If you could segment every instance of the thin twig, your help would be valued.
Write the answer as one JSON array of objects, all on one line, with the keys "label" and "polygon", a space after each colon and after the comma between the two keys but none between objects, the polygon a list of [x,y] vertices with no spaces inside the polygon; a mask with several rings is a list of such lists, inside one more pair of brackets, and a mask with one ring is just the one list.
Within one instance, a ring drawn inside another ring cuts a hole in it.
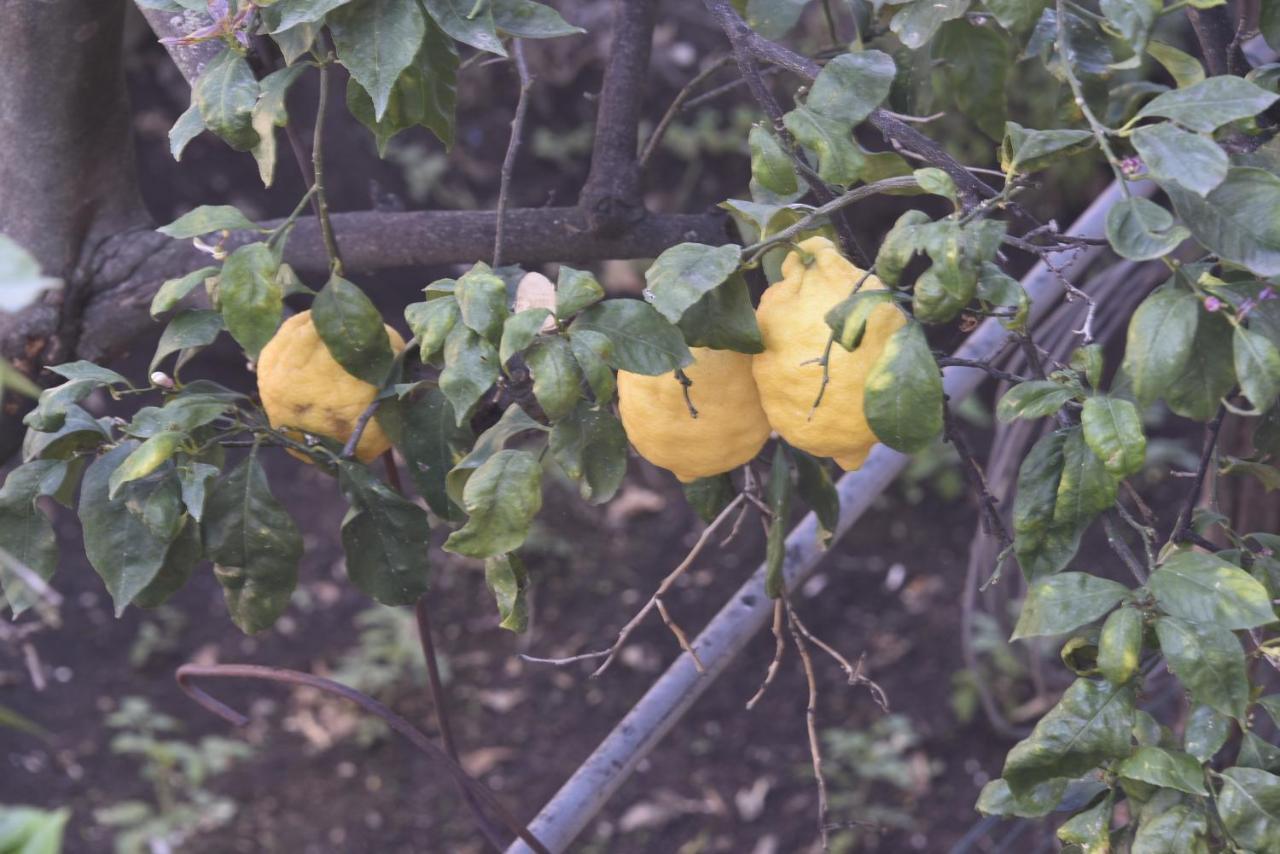
[{"label": "thin twig", "polygon": [[696,652],[689,642],[688,636],[670,615],[664,603],[661,598],[654,597],[654,604],[664,623],[676,638],[682,650],[690,654],[696,669],[700,672],[705,672],[705,668]]},{"label": "thin twig", "polygon": [[[666,576],[646,604],[622,628],[613,644],[609,648],[564,658],[539,658],[522,654],[521,658],[532,663],[536,663],[563,666],[582,661],[602,658],[606,660],[591,674],[594,679],[603,674],[612,663],[630,635],[650,612],[662,608],[659,601],[681,575],[688,570],[718,529],[749,496],[744,492],[735,497],[705,528],[689,552],[678,566]],[[667,622],[668,626],[685,649],[692,653],[686,636],[682,639],[683,632],[677,632],[673,623]],[[701,670],[701,665],[694,654],[695,665]]]},{"label": "thin twig", "polygon": [[326,112],[329,83],[329,67],[332,57],[319,65],[319,94],[313,135],[312,158],[312,176],[316,207],[324,245],[329,258],[331,274],[339,276],[344,275],[344,267],[331,220],[325,187],[323,139],[324,141],[323,125]]},{"label": "thin twig", "polygon": [[[424,593],[415,604],[415,615],[420,642],[427,669],[429,691],[445,751],[453,761],[462,766],[449,714],[447,698],[440,675],[438,660],[434,645],[428,610],[428,596]],[[504,849],[503,842],[496,828],[485,814],[470,787],[459,784],[460,791],[482,833],[494,848],[500,852]]]},{"label": "thin twig", "polygon": [[730,54],[726,54],[715,60],[691,79],[685,85],[677,94],[646,141],[638,159],[638,168],[643,172],[657,150],[669,127],[691,97],[694,90],[721,69],[734,58]]},{"label": "thin twig", "polygon": [[1192,487],[1177,518],[1170,541],[1175,543],[1191,540],[1195,534],[1191,527],[1194,511],[1199,502],[1207,474],[1212,464],[1218,439],[1227,409],[1221,404],[1217,412],[1206,428],[1206,435]]},{"label": "thin twig", "polygon": [[806,724],[812,763],[818,795],[818,824],[822,851],[829,851],[828,811],[828,801],[826,781],[822,766],[823,760],[816,722],[817,702],[818,694],[812,659],[807,648],[805,639],[797,629],[794,613],[787,603],[789,619],[788,625],[802,663],[808,687],[808,696],[806,710]]},{"label": "thin twig", "polygon": [[1105,513],[1101,516],[1108,545],[1121,560],[1129,570],[1139,585],[1145,584],[1147,580],[1147,574],[1145,568],[1122,538],[1115,524],[1111,513]]},{"label": "thin twig", "polygon": [[860,657],[857,666],[853,665],[836,649],[811,632],[799,617],[793,606],[788,602],[787,606],[792,625],[809,641],[836,661],[846,675],[847,684],[851,686],[866,685],[876,702],[885,713],[890,712],[888,697],[880,685],[863,674],[865,662],[865,653]]},{"label": "thin twig", "polygon": [[498,798],[482,783],[474,779],[439,746],[417,728],[377,700],[340,683],[311,674],[280,668],[237,664],[203,665],[186,664],[178,669],[175,676],[180,687],[187,695],[201,706],[234,726],[245,726],[249,719],[192,682],[197,679],[210,678],[250,679],[311,688],[347,700],[383,721],[420,751],[440,763],[459,784],[466,786],[497,815],[510,832],[517,836],[537,854],[550,854],[549,849],[507,810]]},{"label": "thin twig", "polygon": [[943,410],[944,418],[944,438],[952,444],[961,459],[965,474],[978,500],[984,529],[990,535],[996,537],[1000,547],[1000,558],[992,576],[999,573],[1004,558],[1013,544],[1013,537],[1005,524],[995,497],[991,492],[985,473],[956,421],[949,401],[945,401]]},{"label": "thin twig", "polygon": [[951,367],[963,367],[981,370],[993,377],[1014,384],[1025,382],[1027,378],[1010,372],[999,369],[987,362],[976,360],[943,356],[936,359],[940,368]]},{"label": "thin twig", "polygon": [[745,708],[750,711],[758,703],[774,680],[778,671],[785,652],[785,636],[783,628],[784,610],[784,601],[780,598],[775,601],[772,630],[775,640],[775,653],[766,671],[764,679],[756,692],[747,702]]},{"label": "thin twig", "polygon": [[493,261],[493,268],[501,266],[505,237],[505,214],[509,204],[509,190],[516,159],[521,142],[523,127],[528,106],[528,93],[532,85],[522,41],[513,38],[511,54],[513,63],[519,79],[519,93],[515,112],[511,122],[509,142],[501,169]]},{"label": "thin twig", "polygon": [[898,190],[918,188],[918,183],[914,177],[896,177],[884,179],[856,187],[815,208],[790,226],[767,238],[743,248],[742,257],[750,261],[757,258],[772,247],[788,243],[804,231],[812,226],[815,221],[838,211],[852,204],[878,194]]}]

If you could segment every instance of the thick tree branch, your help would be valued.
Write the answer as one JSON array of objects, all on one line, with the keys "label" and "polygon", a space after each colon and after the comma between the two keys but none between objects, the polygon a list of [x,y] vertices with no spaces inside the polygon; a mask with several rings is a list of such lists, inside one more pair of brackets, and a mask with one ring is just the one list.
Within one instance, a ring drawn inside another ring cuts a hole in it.
[{"label": "thick tree branch", "polygon": [[656,0],[615,0],[614,34],[599,100],[590,170],[579,199],[593,231],[603,236],[617,236],[645,215],[640,189],[640,172],[637,159],[639,121],[656,15]]},{"label": "thick tree branch", "polygon": [[1209,75],[1243,74],[1249,67],[1239,43],[1235,41],[1236,30],[1226,5],[1207,9],[1187,8],[1187,15],[1196,34]]},{"label": "thick tree branch", "polygon": [[[945,171],[954,180],[965,208],[972,207],[979,199],[993,197],[998,193],[948,154],[942,146],[883,109],[875,109],[868,120],[894,148],[914,153],[926,162]],[[818,63],[755,33],[735,10],[729,0],[702,0],[736,49],[747,50],[760,61],[784,68],[807,80],[814,80],[822,68]]]}]

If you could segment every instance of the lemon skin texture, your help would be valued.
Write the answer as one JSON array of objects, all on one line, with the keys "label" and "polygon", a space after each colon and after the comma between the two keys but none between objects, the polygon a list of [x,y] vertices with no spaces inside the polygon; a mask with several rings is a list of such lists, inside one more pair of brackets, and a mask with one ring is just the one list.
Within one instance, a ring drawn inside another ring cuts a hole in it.
[{"label": "lemon skin texture", "polygon": [[[271,425],[295,435],[306,433],[328,437],[345,443],[353,433],[356,422],[376,396],[378,388],[347,373],[330,354],[311,319],[311,311],[305,311],[288,318],[260,353],[257,368],[259,395]],[[392,446],[376,420],[369,420],[357,446],[356,455],[363,462],[370,462]],[[392,349],[397,353],[404,349],[404,340],[395,330],[386,326]],[[305,455],[290,450],[293,455],[310,462]]]},{"label": "lemon skin texture", "polygon": [[690,381],[689,398],[699,414],[694,419],[685,400],[684,389],[673,372],[654,377],[619,371],[617,387],[621,420],[627,436],[640,455],[653,464],[671,471],[683,483],[729,471],[753,459],[772,432],[759,401],[751,371],[751,356],[733,351],[691,348],[695,361],[683,370]]},{"label": "lemon skin texture", "polygon": [[[865,418],[863,401],[866,378],[889,338],[906,323],[900,311],[886,303],[871,312],[861,344],[851,352],[834,343],[829,358],[829,381],[817,410],[812,408],[822,386],[823,367],[820,362],[832,332],[824,318],[831,308],[849,296],[865,273],[843,257],[829,239],[815,236],[800,243],[798,247],[813,258],[807,267],[800,253],[792,251],[782,265],[783,278],[765,290],[756,315],[765,349],[753,358],[753,372],[765,412],[773,429],[793,446],[817,456],[833,458],[845,471],[859,468],[877,441]],[[885,288],[881,281],[872,275],[862,284],[862,290]]]}]

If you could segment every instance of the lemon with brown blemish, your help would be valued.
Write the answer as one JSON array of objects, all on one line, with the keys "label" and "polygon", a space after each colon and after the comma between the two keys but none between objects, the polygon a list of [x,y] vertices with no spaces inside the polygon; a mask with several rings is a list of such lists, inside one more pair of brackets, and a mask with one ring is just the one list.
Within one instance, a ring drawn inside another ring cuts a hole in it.
[{"label": "lemon with brown blemish", "polygon": [[682,483],[723,473],[751,461],[768,439],[771,431],[762,408],[751,372],[751,356],[727,350],[691,348],[695,361],[683,371],[689,383],[688,390],[674,372],[652,377],[619,370],[617,386],[620,416],[625,432],[639,454],[653,464],[672,471]]},{"label": "lemon with brown blemish", "polygon": [[[258,387],[263,407],[272,426],[294,436],[304,433],[332,438],[344,444],[351,436],[357,421],[377,395],[377,387],[350,374],[331,356],[312,320],[310,311],[303,311],[287,319],[260,353],[257,365]],[[391,442],[375,420],[369,420],[356,447],[356,455],[362,462],[370,462],[391,447]],[[393,352],[403,351],[404,342],[398,331],[385,326]],[[290,451],[295,456],[308,461],[305,455]]]},{"label": "lemon with brown blemish", "polygon": [[[821,457],[832,457],[845,471],[859,468],[878,440],[864,416],[864,394],[867,377],[892,335],[906,323],[902,313],[890,304],[878,305],[870,314],[861,343],[851,352],[837,344],[831,345],[827,369],[828,382],[824,391],[822,357],[832,334],[825,318],[829,310],[850,295],[866,273],[846,260],[828,238],[815,237],[803,241],[783,260],[783,278],[766,289],[756,313],[765,348],[753,358],[752,368],[761,403],[773,429],[792,446]],[[883,283],[873,275],[862,282],[861,291],[884,289]],[[822,392],[820,406],[813,406]]]}]

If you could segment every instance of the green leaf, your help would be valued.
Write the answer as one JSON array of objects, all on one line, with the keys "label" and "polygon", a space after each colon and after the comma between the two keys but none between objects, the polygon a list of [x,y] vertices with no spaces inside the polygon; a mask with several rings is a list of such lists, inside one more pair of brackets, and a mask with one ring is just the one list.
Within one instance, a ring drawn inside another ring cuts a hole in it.
[{"label": "green leaf", "polygon": [[1043,8],[1043,4],[1037,0],[986,0],[984,5],[996,18],[999,24],[1015,36],[1024,37],[1036,22]]},{"label": "green leaf", "polygon": [[581,397],[580,387],[582,376],[567,339],[561,336],[548,336],[536,340],[526,353],[526,360],[533,377],[533,391],[536,399],[549,419],[554,422],[568,414]]},{"label": "green leaf", "polygon": [[1038,784],[1015,796],[1004,779],[998,778],[985,783],[974,808],[983,815],[1013,816],[1025,818],[1040,818],[1054,811],[1062,800],[1068,783],[1067,778],[1054,778]]},{"label": "green leaf", "polygon": [[1110,828],[1113,816],[1114,794],[1109,794],[1103,800],[1094,806],[1077,814],[1058,827],[1056,835],[1060,841],[1077,844],[1085,851],[1105,852],[1110,850]]},{"label": "green leaf", "polygon": [[163,490],[152,496],[155,484],[136,483],[127,485],[115,499],[108,498],[109,478],[138,445],[133,442],[124,442],[94,461],[84,475],[78,511],[83,529],[85,553],[94,568],[103,579],[114,602],[117,616],[150,584],[160,570],[172,537],[178,533],[178,525],[170,527],[159,519],[173,509],[175,521],[180,521],[176,514],[180,501],[176,481],[171,492]]},{"label": "green leaf", "polygon": [[815,154],[818,160],[817,174],[826,183],[843,186],[851,185],[858,180],[866,160],[858,147],[853,143],[851,125],[827,118],[800,104],[783,117],[785,126],[802,146]]},{"label": "green leaf", "polygon": [[1139,414],[1135,406],[1129,400],[1101,395],[1096,395],[1085,400],[1082,415],[1083,436],[1089,447],[1100,460],[1109,472],[1121,478],[1134,474],[1141,470],[1145,460],[1146,440]]},{"label": "green leaf", "polygon": [[[66,825],[72,814],[71,808],[48,810],[19,806],[0,806],[0,849],[9,854],[58,854],[62,851]],[[16,718],[15,713],[8,716]]]},{"label": "green leaf", "polygon": [[457,325],[448,335],[444,349],[445,367],[439,378],[439,387],[453,406],[459,427],[468,421],[473,406],[497,380],[500,374],[498,350],[485,339],[464,325]]},{"label": "green leaf", "polygon": [[145,407],[137,412],[130,423],[124,427],[125,432],[137,438],[147,439],[164,432],[189,433],[195,429],[210,423],[231,408],[232,404],[224,398],[211,394],[184,394],[169,399],[163,407]]},{"label": "green leaf", "polygon": [[1008,754],[1002,775],[1014,793],[1024,792],[1038,784],[1056,777],[1073,777],[1090,771],[1101,761],[1126,757],[1130,751],[1130,732],[1134,715],[1134,695],[1132,687],[1112,685],[1104,681],[1077,679],[1067,690],[1060,701],[1038,722],[1030,736],[1017,744]]},{"label": "green leaf", "polygon": [[506,52],[497,33],[491,7],[488,3],[477,3],[472,0],[422,0],[428,13],[449,36],[479,50],[505,56]]},{"label": "green leaf", "polygon": [[340,61],[373,99],[375,119],[381,119],[387,110],[395,84],[401,74],[414,60],[426,34],[426,26],[421,7],[416,3],[399,0],[354,0],[327,15],[326,20]]},{"label": "green leaf", "polygon": [[483,263],[479,263],[457,281],[455,295],[460,308],[462,321],[466,326],[493,343],[498,343],[503,330],[503,325],[508,315],[506,283]]},{"label": "green leaf", "polygon": [[171,155],[175,161],[180,161],[187,146],[192,140],[207,129],[197,104],[193,102],[188,107],[175,122],[168,133]]},{"label": "green leaf", "polygon": [[463,494],[463,504],[469,518],[464,527],[452,533],[444,545],[447,551],[475,558],[487,558],[514,551],[525,541],[533,518],[541,507],[541,466],[534,455],[522,450],[504,449],[490,457],[468,478]]},{"label": "green leaf", "polygon": [[1164,287],[1153,293],[1140,304],[1131,318],[1127,335],[1123,369],[1132,382],[1132,388],[1139,405],[1145,407],[1166,394],[1182,372],[1190,356],[1200,312],[1199,302],[1193,294],[1180,288]]},{"label": "green leaf", "polygon": [[969,8],[971,0],[911,0],[899,7],[890,22],[890,29],[902,41],[903,45],[911,50],[917,50],[930,41],[944,22],[961,17]]},{"label": "green leaf", "polygon": [[917,319],[926,323],[945,323],[950,321],[973,300],[977,289],[977,272],[971,265],[959,263],[939,263],[935,258],[935,263],[922,273],[916,283],[913,296],[913,312]]},{"label": "green leaf", "polygon": [[460,455],[470,447],[473,437],[469,427],[458,425],[453,407],[441,390],[429,389],[416,399],[391,407],[398,409],[399,418],[384,420],[381,416],[388,408],[389,400],[379,411],[380,422],[405,459],[407,469],[416,489],[436,515],[448,521],[461,522],[464,518],[460,508],[449,497],[446,487],[446,477]]},{"label": "green leaf", "polygon": [[1120,34],[1123,39],[1139,54],[1144,50],[1156,20],[1162,9],[1161,0],[1101,0],[1100,7],[1107,20]]},{"label": "green leaf", "polygon": [[651,305],[673,324],[678,322],[687,310],[705,295],[723,283],[738,270],[742,247],[732,244],[715,247],[694,243],[681,243],[664,251],[654,262],[645,273]]},{"label": "green leaf", "polygon": [[570,327],[571,336],[583,331],[600,333],[609,339],[613,346],[612,356],[603,356],[615,368],[638,374],[657,376],[688,366],[693,362],[693,358],[678,328],[672,325],[649,304],[638,300],[615,299],[604,301],[581,312]]},{"label": "green leaf", "polygon": [[1081,428],[1070,428],[1063,446],[1063,468],[1054,510],[1054,523],[1063,526],[1077,526],[1082,530],[1099,513],[1111,507],[1116,497],[1116,480],[1105,467],[1102,460],[1088,447]]},{"label": "green leaf", "polygon": [[1255,768],[1274,773],[1280,769],[1280,749],[1251,731],[1245,731],[1242,736],[1240,748],[1236,760],[1236,766]]},{"label": "green leaf", "polygon": [[491,6],[494,23],[499,30],[514,37],[539,39],[561,37],[585,32],[585,30],[567,23],[557,11],[546,5],[528,0],[491,0]]},{"label": "green leaf", "polygon": [[247,61],[237,51],[225,49],[209,62],[193,87],[192,101],[198,108],[205,127],[216,134],[236,150],[247,150],[259,143],[259,135],[252,125],[252,113],[259,97],[259,84]]},{"label": "green leaf", "polygon": [[299,563],[303,553],[302,537],[288,512],[272,495],[265,473],[254,452],[212,486],[208,493],[205,509],[204,539],[207,556],[215,563],[215,574],[223,591],[229,614],[237,626],[247,634],[271,627],[287,606],[297,582]]},{"label": "green leaf", "polygon": [[1190,236],[1190,231],[1181,225],[1176,225],[1171,214],[1159,205],[1140,196],[1119,201],[1107,212],[1107,238],[1116,253],[1129,260],[1150,260],[1167,255]]},{"label": "green leaf", "polygon": [[34,430],[45,432],[57,431],[64,425],[68,408],[89,396],[100,384],[93,380],[78,378],[44,390],[39,397],[36,408],[23,417],[23,423]]},{"label": "green leaf", "polygon": [[485,559],[485,578],[486,584],[494,594],[500,617],[499,627],[521,634],[527,629],[528,619],[528,608],[525,594],[528,586],[528,573],[519,557],[514,554],[504,554]]},{"label": "green leaf", "polygon": [[1232,327],[1226,319],[1216,313],[1201,312],[1188,358],[1182,372],[1165,394],[1170,409],[1180,416],[1204,422],[1210,420],[1217,412],[1221,402],[1234,388],[1236,380],[1232,351]]},{"label": "green leaf", "polygon": [[1163,610],[1171,615],[1195,622],[1212,623],[1227,629],[1251,629],[1274,622],[1276,618],[1264,586],[1242,569],[1215,556],[1191,551],[1181,551],[1170,556],[1151,576],[1148,586]]},{"label": "green leaf", "polygon": [[1111,613],[1104,622],[1099,636],[1097,662],[1098,670],[1106,679],[1114,684],[1122,684],[1130,680],[1138,672],[1143,640],[1143,620],[1141,612],[1133,608],[1122,607]]},{"label": "green leaf", "polygon": [[770,599],[777,599],[786,594],[785,577],[783,572],[785,559],[785,542],[789,525],[790,507],[793,489],[791,467],[784,445],[780,441],[775,447],[770,473],[765,495],[771,514],[767,529],[765,590]]},{"label": "green leaf", "polygon": [[449,335],[460,318],[460,310],[456,299],[450,296],[407,305],[404,311],[406,321],[413,335],[419,339],[420,356],[424,363],[432,359],[442,350]]},{"label": "green leaf", "polygon": [[187,516],[182,521],[180,529],[169,545],[160,569],[150,583],[133,600],[134,605],[144,608],[157,608],[185,585],[203,556],[203,549],[199,523]]},{"label": "green leaf", "polygon": [[250,359],[256,359],[260,351],[274,335],[279,325],[283,304],[283,290],[276,276],[280,263],[273,250],[265,243],[259,242],[239,247],[224,262],[219,282],[218,292],[221,311],[229,333],[244,348]]},{"label": "green leaf", "polygon": [[123,485],[147,476],[169,460],[187,437],[183,432],[159,432],[149,438],[131,452],[112,473],[108,482],[108,497],[114,499]]},{"label": "green leaf", "polygon": [[1003,135],[1006,110],[1006,82],[1012,62],[1010,42],[1006,35],[993,27],[974,25],[962,19],[944,24],[930,46],[932,59],[940,63],[939,70],[946,83],[946,90],[954,99],[961,113],[973,120],[983,132],[994,139],[1000,139]]},{"label": "green leaf", "polygon": [[42,460],[28,463],[11,471],[0,489],[0,557],[0,589],[15,619],[38,601],[38,597],[14,570],[11,564],[16,562],[47,582],[57,569],[57,543],[54,529],[49,518],[37,504],[37,497],[45,491],[40,487],[43,481],[61,462]]},{"label": "green leaf", "polygon": [[586,308],[602,300],[605,295],[604,289],[591,273],[561,265],[557,278],[555,315],[559,320],[564,321]]},{"label": "green leaf", "polygon": [[1152,746],[1142,746],[1131,756],[1123,761],[1116,769],[1118,776],[1196,795],[1207,795],[1200,762],[1194,757],[1188,754]]},{"label": "green leaf", "polygon": [[1033,419],[1054,415],[1069,401],[1074,399],[1079,393],[1079,389],[1048,380],[1031,380],[1019,383],[1008,390],[998,403],[996,410],[997,418],[1004,423],[1020,418]]},{"label": "green leaf", "polygon": [[682,484],[686,500],[703,522],[709,524],[730,504],[737,492],[729,473],[696,479]]},{"label": "green leaf", "polygon": [[1027,129],[1013,122],[1006,122],[1000,153],[1001,168],[1007,172],[1030,173],[1038,171],[1056,161],[1076,154],[1093,146],[1095,142],[1091,132],[1082,130],[1037,130]]},{"label": "green leaf", "polygon": [[772,192],[782,196],[787,196],[797,192],[798,186],[795,170],[790,156],[772,132],[761,125],[756,123],[749,132],[748,139],[751,161],[751,176],[759,185]]},{"label": "green leaf", "polygon": [[275,128],[287,126],[289,119],[286,102],[287,91],[307,67],[303,64],[276,70],[262,79],[260,83],[261,95],[253,111],[252,123],[260,138],[252,152],[258,164],[260,179],[266,188],[273,183],[277,154]]},{"label": "green leaf", "polygon": [[1039,579],[1030,586],[1025,603],[1011,639],[1063,634],[1099,618],[1129,596],[1128,588],[1116,582],[1085,573],[1065,572]]},{"label": "green leaf", "polygon": [[1225,743],[1231,732],[1232,722],[1230,717],[1222,714],[1208,705],[1196,705],[1188,716],[1184,734],[1184,750],[1202,763],[1213,758]]},{"label": "green leaf", "polygon": [[1229,163],[1226,152],[1209,136],[1187,131],[1169,121],[1136,128],[1130,138],[1137,152],[1141,156],[1153,179],[1162,185],[1172,182],[1203,197],[1220,184],[1226,177]]},{"label": "green leaf", "polygon": [[202,521],[207,498],[209,481],[220,472],[215,465],[198,462],[188,462],[177,465],[177,470],[183,504],[192,518],[198,521]]},{"label": "green leaf", "polygon": [[1233,334],[1233,359],[1236,376],[1242,391],[1256,410],[1262,412],[1270,408],[1280,391],[1280,351],[1265,334],[1237,324]]},{"label": "green leaf", "polygon": [[865,412],[868,423],[877,438],[890,447],[903,453],[916,453],[928,447],[943,431],[943,390],[940,372],[930,350],[922,328],[919,323],[907,323],[891,336],[868,374],[865,384]]},{"label": "green leaf", "polygon": [[831,479],[830,474],[820,459],[794,448],[789,448],[797,471],[797,492],[813,511],[819,522],[819,540],[824,547],[828,546],[839,522],[840,508],[839,495]]},{"label": "green leaf", "polygon": [[229,205],[208,205],[195,208],[167,225],[157,229],[159,233],[175,239],[190,239],[217,231],[262,230],[258,225],[248,218],[236,207]]},{"label": "green leaf", "polygon": [[356,285],[334,274],[317,295],[312,305],[312,322],[330,354],[349,374],[378,387],[386,380],[394,359],[389,337],[379,312],[367,295]]},{"label": "green leaf", "polygon": [[570,336],[571,348],[597,404],[606,404],[613,398],[616,388],[616,380],[613,372],[609,366],[609,362],[613,357],[613,346],[611,341],[601,333],[585,330],[579,330]]},{"label": "green leaf", "polygon": [[916,253],[921,248],[918,236],[920,227],[929,223],[929,218],[924,212],[912,209],[901,215],[886,235],[877,254],[875,266],[877,275],[887,287],[894,288],[898,286],[901,274]]},{"label": "green leaf", "polygon": [[621,424],[607,407],[594,407],[585,401],[579,401],[570,414],[556,421],[551,431],[549,445],[553,457],[569,477],[578,483],[582,498],[592,504],[601,504],[612,498],[622,484],[627,464],[627,439]]},{"label": "green leaf", "polygon": [[797,23],[807,4],[807,0],[733,0],[735,6],[752,28],[765,38],[778,39],[787,34]]},{"label": "green leaf", "polygon": [[484,463],[505,446],[514,437],[531,430],[549,432],[549,428],[528,416],[518,404],[511,404],[504,412],[497,423],[481,434],[474,443],[470,452],[451,469],[446,477],[446,488],[449,498],[460,506],[463,502],[464,487],[471,475]]},{"label": "green leaf", "polygon": [[75,405],[67,405],[64,410],[62,427],[53,432],[42,432],[34,429],[28,430],[23,443],[23,459],[28,462],[39,458],[52,459],[65,459],[80,451],[96,448],[110,437],[104,427],[85,410]]},{"label": "green leaf", "polygon": [[505,321],[499,347],[499,359],[504,366],[516,355],[526,350],[534,341],[551,312],[545,308],[529,308],[509,316]]},{"label": "green leaf", "polygon": [[758,353],[763,351],[764,346],[746,280],[741,274],[734,273],[722,284],[705,294],[685,312],[678,325],[680,330],[689,346],[732,350],[744,353]]},{"label": "green leaf", "polygon": [[[1068,459],[1067,444],[1085,446],[1077,428],[1047,434],[1039,440],[1024,459],[1019,472],[1013,517],[1016,555],[1024,573],[1030,580],[1052,574],[1062,569],[1075,553],[1083,530],[1091,519],[1072,518],[1067,505],[1059,515],[1060,491],[1069,494],[1076,491],[1082,479],[1081,464],[1089,459],[1073,448],[1070,458],[1077,462],[1077,471],[1067,479],[1069,485],[1064,489],[1062,484]],[[1097,460],[1097,468],[1101,469],[1101,462]]]},{"label": "green leaf", "polygon": [[330,11],[343,5],[350,0],[275,0],[275,2],[260,6],[259,10],[266,32],[275,34],[303,24],[322,22]]},{"label": "green leaf", "polygon": [[865,332],[866,324],[877,307],[894,301],[893,292],[885,290],[860,290],[833,306],[825,315],[825,319],[836,337],[836,341],[845,349],[851,351],[859,346]]},{"label": "green leaf", "polygon": [[151,303],[150,314],[154,318],[174,308],[193,290],[204,283],[209,278],[215,276],[219,273],[219,267],[209,266],[194,271],[179,278],[166,280],[157,291]]},{"label": "green leaf", "polygon": [[1205,80],[1205,72],[1199,60],[1180,50],[1165,43],[1153,40],[1147,43],[1146,51],[1170,73],[1179,89],[1183,90]]},{"label": "green leaf", "polygon": [[428,517],[424,510],[395,491],[373,475],[368,468],[358,463],[340,462],[339,467],[339,485],[351,506],[342,523],[342,539],[348,575],[357,588],[384,605],[411,605],[427,591],[429,578],[428,550],[430,545]]},{"label": "green leaf", "polygon": [[211,344],[225,327],[223,319],[219,312],[211,310],[186,310],[175,315],[166,327],[160,338],[149,369],[154,372],[167,356],[175,352],[191,350]]},{"label": "green leaf", "polygon": [[1262,169],[1232,166],[1223,182],[1203,198],[1174,184],[1163,186],[1179,216],[1201,243],[1224,259],[1238,264],[1261,276],[1280,275],[1280,220],[1272,215],[1280,206],[1280,178]]},{"label": "green leaf", "polygon": [[1134,838],[1130,854],[1208,854],[1208,847],[1204,841],[1208,835],[1208,823],[1202,813],[1183,804],[1177,804],[1161,812],[1144,815]]},{"label": "green leaf", "polygon": [[1225,124],[1254,116],[1270,107],[1280,97],[1240,77],[1225,75],[1212,77],[1187,87],[1159,95],[1140,110],[1135,119],[1157,116],[1171,119],[1192,130],[1210,132]]},{"label": "green leaf", "polygon": [[1261,854],[1274,854],[1280,850],[1280,777],[1258,769],[1240,768],[1227,768],[1220,776],[1223,785],[1217,799],[1217,808],[1225,829],[1233,841],[1246,849],[1255,850]]},{"label": "green leaf", "polygon": [[812,85],[805,105],[811,110],[825,117],[850,126],[860,123],[887,98],[896,75],[896,66],[891,56],[878,50],[863,50],[838,55],[825,64]]},{"label": "green leaf", "polygon": [[1169,668],[1182,683],[1196,702],[1206,705],[1225,715],[1240,719],[1244,717],[1249,698],[1249,690],[1244,653],[1236,636],[1228,629],[1212,624],[1191,622],[1174,617],[1162,617],[1156,621],[1157,636]]},{"label": "green leaf", "polygon": [[429,19],[426,23],[426,34],[412,62],[402,71],[392,87],[385,112],[378,118],[372,96],[355,78],[348,79],[346,102],[350,113],[374,134],[380,156],[385,158],[390,140],[402,131],[418,126],[427,127],[449,149],[454,144],[455,132],[458,55],[451,39]]}]

